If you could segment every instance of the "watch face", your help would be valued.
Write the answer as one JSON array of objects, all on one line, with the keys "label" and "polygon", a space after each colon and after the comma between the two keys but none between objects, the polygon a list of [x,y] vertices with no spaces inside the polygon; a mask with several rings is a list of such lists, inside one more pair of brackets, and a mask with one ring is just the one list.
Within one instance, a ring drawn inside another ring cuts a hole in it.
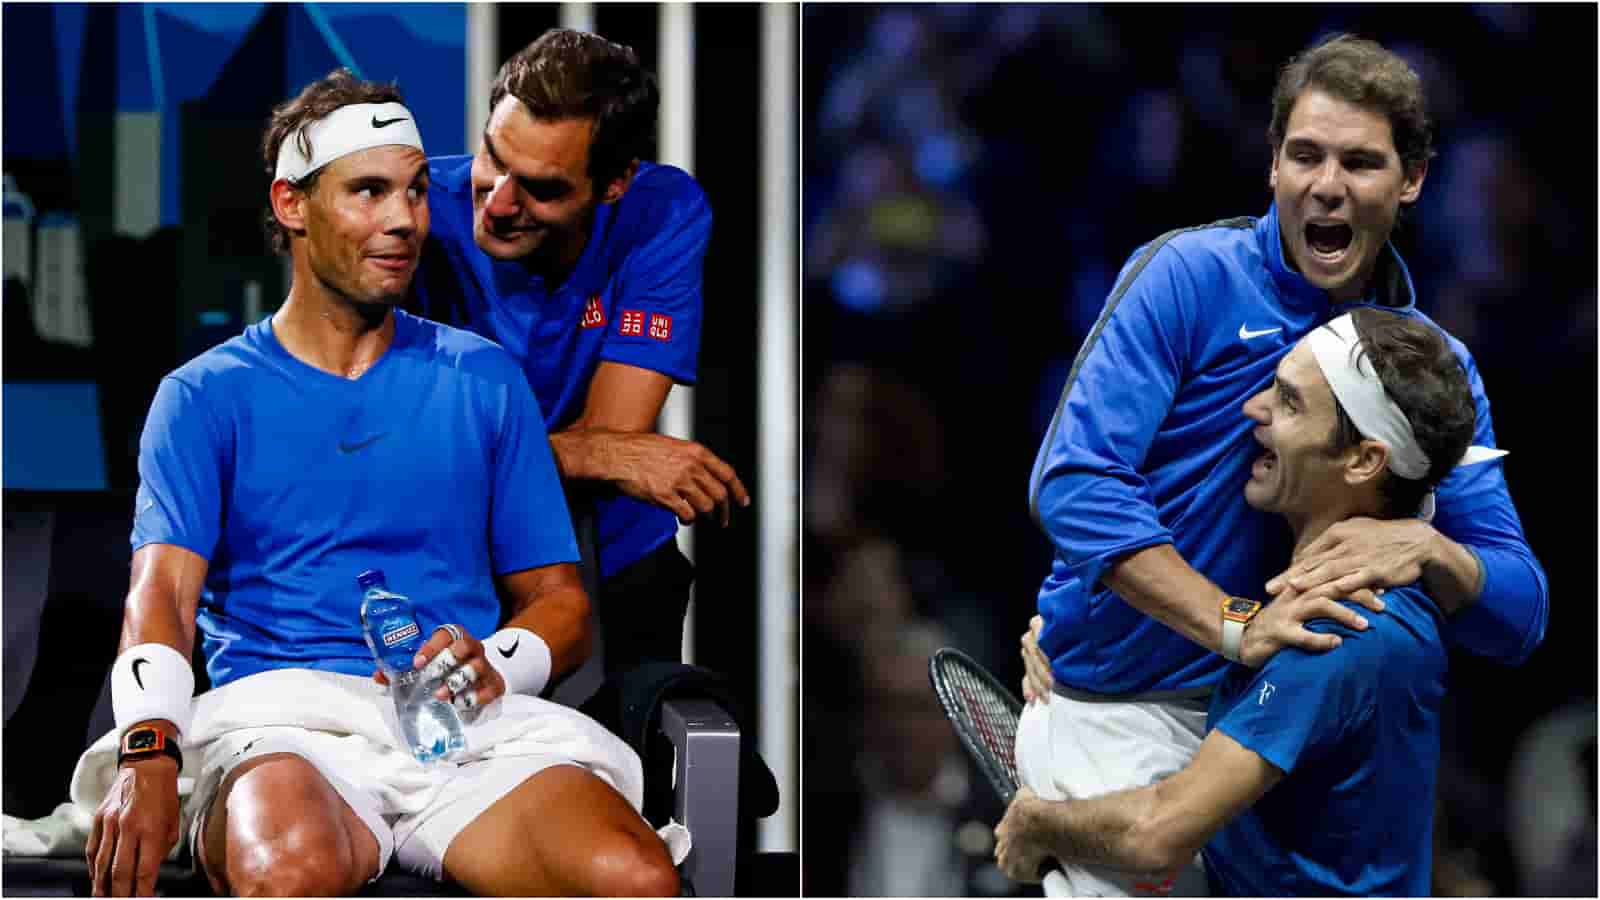
[{"label": "watch face", "polygon": [[1240,598],[1232,598],[1229,602],[1227,609],[1229,612],[1242,615],[1250,613],[1256,606],[1254,602]]},{"label": "watch face", "polygon": [[153,729],[130,732],[127,741],[127,752],[135,752],[154,749],[159,746],[160,734]]}]

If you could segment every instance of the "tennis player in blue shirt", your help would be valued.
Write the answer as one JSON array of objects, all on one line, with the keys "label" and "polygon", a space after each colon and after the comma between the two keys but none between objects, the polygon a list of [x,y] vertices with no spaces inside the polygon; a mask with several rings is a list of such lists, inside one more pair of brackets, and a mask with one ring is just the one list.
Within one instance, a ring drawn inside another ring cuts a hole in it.
[{"label": "tennis player in blue shirt", "polygon": [[[489,340],[392,309],[408,290],[429,225],[429,171],[416,124],[394,87],[363,82],[340,69],[275,110],[264,141],[274,246],[294,263],[290,292],[279,312],[166,376],[158,389],[141,440],[132,579],[111,691],[123,742],[116,779],[96,814],[87,850],[97,895],[151,895],[159,865],[180,835],[179,768],[196,778],[186,803],[194,858],[219,895],[314,896],[353,893],[395,859],[408,869],[485,895],[676,893],[674,862],[620,785],[637,781],[638,759],[621,741],[576,711],[536,698],[551,676],[574,668],[588,651],[588,602],[576,572],[577,549],[540,411],[515,360]],[[414,662],[449,674],[441,694],[469,711],[467,756],[453,763],[423,768],[381,724],[385,704],[360,626],[358,573],[376,567],[415,602],[420,625],[431,633]],[[214,689],[196,703],[189,654],[198,628]]]},{"label": "tennis player in blue shirt", "polygon": [[[1417,310],[1409,273],[1389,238],[1400,211],[1420,196],[1433,146],[1420,81],[1398,56],[1371,42],[1338,36],[1307,50],[1285,67],[1273,97],[1268,214],[1171,232],[1134,252],[1074,365],[1030,479],[1033,511],[1056,549],[1051,571],[1041,587],[1034,630],[1023,638],[1050,658],[1044,672],[1030,658],[1029,703],[1019,727],[1018,758],[1040,796],[1089,796],[1150,783],[1180,770],[1199,748],[1210,697],[1231,659],[1257,668],[1285,646],[1318,653],[1340,646],[1341,636],[1304,626],[1325,617],[1357,632],[1387,613],[1374,591],[1418,582],[1445,616],[1446,641],[1510,664],[1523,661],[1543,637],[1547,611],[1546,579],[1525,538],[1499,461],[1454,471],[1439,487],[1434,518],[1357,516],[1329,527],[1291,561],[1288,537],[1275,518],[1246,504],[1239,492],[1259,451],[1237,406],[1270,385],[1279,364],[1303,335],[1356,307],[1380,307],[1437,327]],[[1202,870],[1188,867],[1169,884],[1067,866],[1072,893],[1136,894],[1204,891]],[[1493,447],[1493,423],[1484,387],[1468,349],[1446,336],[1465,371],[1476,411],[1474,443]]]},{"label": "tennis player in blue shirt", "polygon": [[597,603],[608,673],[648,660],[679,660],[692,567],[676,546],[676,525],[711,518],[727,526],[732,505],[749,505],[748,494],[733,468],[701,444],[655,434],[656,421],[673,383],[694,384],[702,314],[702,270],[712,215],[702,188],[680,169],[645,161],[659,103],[655,82],[632,49],[587,33],[556,28],[505,62],[491,91],[491,111],[476,155],[431,159],[434,230],[425,247],[416,287],[416,307],[424,316],[472,330],[502,345],[520,362],[549,424],[558,470],[577,489],[572,502],[594,506],[599,582]]},{"label": "tennis player in blue shirt", "polygon": [[[1208,733],[1191,762],[1170,777],[1148,786],[1085,799],[1047,801],[1023,787],[997,830],[999,862],[1010,877],[1032,881],[1046,858],[1129,870],[1153,886],[1187,865],[1203,844],[1212,894],[1228,896],[1428,895],[1431,884],[1432,815],[1439,748],[1439,717],[1447,664],[1443,614],[1418,582],[1388,590],[1385,612],[1357,631],[1325,619],[1308,624],[1311,631],[1343,640],[1337,653],[1285,649],[1256,669],[1237,663],[1226,668],[1210,705]],[[1359,517],[1392,520],[1432,509],[1431,489],[1456,467],[1479,468],[1504,452],[1470,445],[1476,417],[1466,372],[1438,330],[1414,318],[1362,307],[1316,329],[1279,361],[1272,384],[1243,405],[1257,451],[1242,493],[1251,507],[1287,521],[1297,562],[1333,525]]]}]

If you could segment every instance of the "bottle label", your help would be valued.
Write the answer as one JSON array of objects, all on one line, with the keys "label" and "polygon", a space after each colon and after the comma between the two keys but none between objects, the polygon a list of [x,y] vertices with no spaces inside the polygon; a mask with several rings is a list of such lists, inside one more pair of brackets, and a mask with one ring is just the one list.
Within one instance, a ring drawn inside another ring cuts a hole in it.
[{"label": "bottle label", "polygon": [[384,632],[381,638],[386,648],[391,648],[417,637],[419,633],[418,626],[413,622],[406,622],[401,627]]}]

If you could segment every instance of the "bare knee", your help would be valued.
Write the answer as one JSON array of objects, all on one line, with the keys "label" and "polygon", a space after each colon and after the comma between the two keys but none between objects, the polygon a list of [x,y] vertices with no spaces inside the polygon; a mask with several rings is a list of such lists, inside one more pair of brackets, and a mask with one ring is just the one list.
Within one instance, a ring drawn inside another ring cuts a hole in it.
[{"label": "bare knee", "polygon": [[337,896],[352,893],[363,880],[353,870],[352,859],[347,847],[324,827],[292,827],[269,839],[256,841],[230,840],[227,858],[228,882],[234,894],[243,897]]},{"label": "bare knee", "polygon": [[223,837],[223,848],[206,847],[207,868],[221,862],[222,885],[212,872],[213,886],[241,896],[333,896],[355,892],[375,868],[374,847],[356,846],[360,838],[375,846],[375,837],[352,834],[352,818],[342,800],[311,763],[296,755],[274,754],[243,763],[227,780],[213,814],[221,812],[222,820],[208,825],[206,832]]},{"label": "bare knee", "polygon": [[591,888],[596,896],[621,896],[676,897],[680,889],[678,875],[663,843],[652,834],[637,836],[627,833],[618,833],[615,838],[606,842],[592,857]]}]

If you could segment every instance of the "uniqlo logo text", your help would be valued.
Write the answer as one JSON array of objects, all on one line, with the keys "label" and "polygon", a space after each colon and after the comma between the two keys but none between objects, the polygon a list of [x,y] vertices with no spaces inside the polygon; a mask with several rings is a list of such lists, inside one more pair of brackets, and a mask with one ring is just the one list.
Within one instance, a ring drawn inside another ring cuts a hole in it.
[{"label": "uniqlo logo text", "polygon": [[672,320],[669,315],[652,313],[650,319],[649,336],[654,339],[665,342],[671,339]]},{"label": "uniqlo logo text", "polygon": [[604,326],[607,322],[605,311],[601,303],[600,295],[596,294],[589,299],[584,310],[580,323],[580,329],[590,329]]},{"label": "uniqlo logo text", "polygon": [[622,310],[618,334],[625,336],[644,336],[644,312],[639,310]]}]

